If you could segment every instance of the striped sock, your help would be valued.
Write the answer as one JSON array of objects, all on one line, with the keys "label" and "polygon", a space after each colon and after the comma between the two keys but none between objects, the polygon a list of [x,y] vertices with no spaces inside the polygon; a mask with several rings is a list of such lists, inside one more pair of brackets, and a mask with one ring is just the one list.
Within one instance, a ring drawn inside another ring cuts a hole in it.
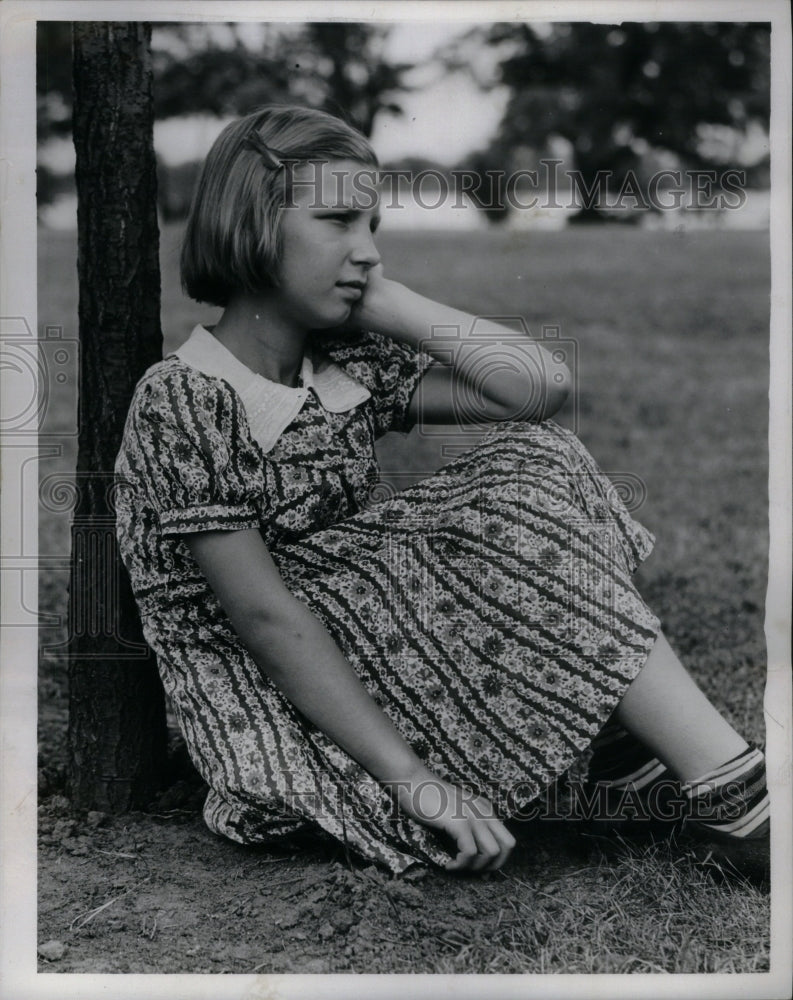
[{"label": "striped sock", "polygon": [[746,750],[726,763],[695,780],[682,785],[682,791],[689,801],[690,816],[699,828],[737,839],[752,839],[764,837],[769,829],[770,804],[767,792],[765,760],[763,753],[756,747],[750,745]]},{"label": "striped sock", "polygon": [[652,752],[617,723],[611,722],[605,726],[591,744],[592,755],[589,764],[589,780],[607,788],[620,789],[629,786],[638,791],[646,787],[668,773],[664,764],[654,756]]}]

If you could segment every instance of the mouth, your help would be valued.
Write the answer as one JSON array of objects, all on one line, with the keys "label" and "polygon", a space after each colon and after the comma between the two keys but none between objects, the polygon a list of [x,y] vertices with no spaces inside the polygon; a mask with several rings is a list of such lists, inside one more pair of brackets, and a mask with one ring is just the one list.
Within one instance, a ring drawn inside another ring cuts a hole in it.
[{"label": "mouth", "polygon": [[337,282],[335,286],[352,295],[356,298],[360,298],[362,296],[366,286],[365,282],[358,280],[351,280],[353,281],[341,282]]}]

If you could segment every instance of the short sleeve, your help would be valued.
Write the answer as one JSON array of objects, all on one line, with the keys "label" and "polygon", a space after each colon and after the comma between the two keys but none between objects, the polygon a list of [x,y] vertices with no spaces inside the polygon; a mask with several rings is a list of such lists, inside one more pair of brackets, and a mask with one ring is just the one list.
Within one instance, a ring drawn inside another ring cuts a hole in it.
[{"label": "short sleeve", "polygon": [[265,493],[263,460],[251,439],[241,402],[232,388],[223,381],[185,367],[173,367],[145,376],[137,386],[130,409],[115,471],[137,491],[141,492],[158,517],[163,536],[210,530],[242,530],[260,526],[262,499]]},{"label": "short sleeve", "polygon": [[410,345],[401,343],[381,334],[367,332],[341,337],[331,342],[322,341],[322,349],[332,360],[369,389],[372,396],[375,419],[375,431],[377,438],[390,431],[407,433],[413,425],[408,415],[408,409],[413,394],[428,368],[438,362],[429,354]]}]

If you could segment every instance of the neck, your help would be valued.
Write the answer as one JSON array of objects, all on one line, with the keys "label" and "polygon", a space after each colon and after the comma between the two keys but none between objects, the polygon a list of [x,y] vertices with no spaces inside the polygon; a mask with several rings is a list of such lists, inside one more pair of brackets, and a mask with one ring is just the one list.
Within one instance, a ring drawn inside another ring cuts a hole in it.
[{"label": "neck", "polygon": [[253,371],[269,380],[291,387],[296,385],[301,368],[308,332],[290,323],[277,313],[265,299],[244,295],[232,299],[212,331],[214,336],[241,362]]}]

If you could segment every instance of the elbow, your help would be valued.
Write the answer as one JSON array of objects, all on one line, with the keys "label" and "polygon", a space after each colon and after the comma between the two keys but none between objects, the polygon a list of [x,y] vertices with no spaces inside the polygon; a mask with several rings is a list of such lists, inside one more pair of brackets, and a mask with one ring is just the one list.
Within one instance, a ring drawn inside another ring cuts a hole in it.
[{"label": "elbow", "polygon": [[[554,364],[552,369],[539,385],[535,384],[518,409],[521,415],[517,418],[528,422],[539,423],[549,419],[561,409],[572,391],[572,375],[565,364]],[[504,407],[500,419],[516,419],[516,407],[509,411]]]},{"label": "elbow", "polygon": [[536,423],[549,419],[562,407],[572,391],[572,376],[568,367],[562,363],[554,363],[541,380],[537,380],[513,389],[513,397],[510,401],[490,399],[488,403],[490,418],[499,421],[508,421],[515,420]]},{"label": "elbow", "polygon": [[550,378],[546,381],[536,420],[540,422],[549,419],[560,410],[572,392],[572,376],[569,369],[565,364],[555,365]]},{"label": "elbow", "polygon": [[242,613],[237,612],[229,616],[236,632],[248,649],[260,663],[264,659],[274,670],[279,660],[272,657],[273,651],[300,640],[307,627],[307,618],[310,614],[307,608],[287,592],[275,599],[271,598],[266,604],[255,604]]}]

